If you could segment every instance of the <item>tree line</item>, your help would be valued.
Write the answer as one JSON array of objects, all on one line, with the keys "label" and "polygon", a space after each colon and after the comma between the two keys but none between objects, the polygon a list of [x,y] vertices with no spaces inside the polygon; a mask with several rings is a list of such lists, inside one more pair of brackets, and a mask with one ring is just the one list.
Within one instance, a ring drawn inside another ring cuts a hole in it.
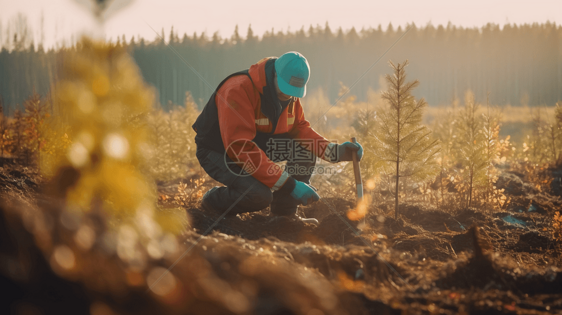
[{"label": "tree line", "polygon": [[[155,41],[132,37],[128,39],[123,36],[115,41],[119,45],[126,46],[139,66],[145,80],[156,87],[159,101],[165,109],[171,104],[183,104],[186,90],[190,92],[199,107],[204,105],[219,82],[230,73],[247,68],[265,56],[279,56],[287,51],[295,50],[305,54],[311,66],[310,90],[321,88],[328,92],[330,102],[335,103],[341,82],[351,87],[358,100],[366,100],[368,89],[379,90],[383,88],[384,62],[375,63],[394,43],[395,45],[381,60],[411,60],[409,73],[423,82],[414,93],[416,97],[422,97],[431,105],[450,104],[454,98],[462,98],[466,90],[471,90],[477,99],[489,98],[490,103],[500,105],[553,105],[562,98],[562,27],[553,23],[544,24],[506,25],[502,28],[491,23],[481,28],[465,28],[448,25],[418,27],[414,24],[396,28],[392,26],[346,31],[340,29],[333,31],[328,24],[290,32],[268,31],[259,39],[249,27],[245,36],[240,35],[238,27],[230,38],[222,38],[216,33],[211,36],[205,34],[181,35],[172,29],[166,34],[163,29]],[[41,45],[36,49],[28,39],[23,45],[16,35],[0,50],[0,94],[5,110],[12,111],[16,108],[22,108],[24,100],[35,91],[45,96],[59,76],[59,69],[66,53],[77,47],[65,47],[54,50],[44,50]]]}]

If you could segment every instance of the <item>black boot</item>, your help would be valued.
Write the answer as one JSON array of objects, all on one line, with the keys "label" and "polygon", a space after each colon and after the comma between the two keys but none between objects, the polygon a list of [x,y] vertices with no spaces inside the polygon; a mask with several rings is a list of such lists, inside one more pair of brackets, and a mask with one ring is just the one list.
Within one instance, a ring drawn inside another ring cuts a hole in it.
[{"label": "black boot", "polygon": [[291,195],[290,197],[290,192],[285,192],[277,191],[273,193],[273,197],[270,208],[273,215],[280,216],[286,216],[295,215],[298,209],[298,202]]},{"label": "black boot", "polygon": [[297,211],[299,206],[298,202],[289,193],[285,193],[277,191],[273,193],[273,199],[270,207],[273,218],[269,222],[294,221],[300,221],[304,223],[310,224],[319,225],[319,221],[314,218],[303,218],[297,215]]}]

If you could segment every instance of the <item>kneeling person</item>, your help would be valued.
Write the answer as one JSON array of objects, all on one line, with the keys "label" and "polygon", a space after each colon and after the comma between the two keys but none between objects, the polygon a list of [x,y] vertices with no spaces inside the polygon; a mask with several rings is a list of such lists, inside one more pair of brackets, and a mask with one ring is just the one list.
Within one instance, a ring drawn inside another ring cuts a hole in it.
[{"label": "kneeling person", "polygon": [[[210,177],[226,186],[211,188],[203,197],[201,203],[204,209],[221,214],[228,210],[230,215],[261,210],[271,205],[271,214],[305,220],[295,216],[299,205],[306,205],[321,199],[309,182],[314,169],[316,157],[332,162],[351,161],[353,151],[357,151],[359,160],[364,152],[361,146],[350,142],[339,144],[332,143],[316,132],[305,118],[300,98],[305,96],[310,70],[306,57],[297,52],[289,52],[279,57],[266,57],[246,70],[231,74],[220,83],[192,127],[197,133],[195,140],[197,147],[196,155],[202,167]],[[294,159],[295,147],[306,148],[311,158]],[[287,159],[286,169],[299,170],[295,175],[279,168],[275,163]]]}]

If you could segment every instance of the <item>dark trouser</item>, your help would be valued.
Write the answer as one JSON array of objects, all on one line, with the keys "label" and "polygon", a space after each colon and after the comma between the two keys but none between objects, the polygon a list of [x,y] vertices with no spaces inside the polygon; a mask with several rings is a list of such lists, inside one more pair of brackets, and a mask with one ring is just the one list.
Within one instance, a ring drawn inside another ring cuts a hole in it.
[{"label": "dark trouser", "polygon": [[[220,187],[215,187],[210,190],[203,196],[204,202],[216,211],[222,214],[234,204],[228,215],[240,213],[259,211],[267,207],[271,204],[272,213],[276,215],[291,215],[295,213],[297,209],[297,202],[290,196],[290,192],[283,193],[278,191],[272,193],[271,189],[253,177],[246,174],[242,175],[237,175],[242,169],[229,163],[228,167],[225,162],[225,154],[198,146],[197,148],[196,155],[202,167],[209,176],[215,180],[225,185]],[[300,170],[302,171],[290,176],[296,180],[310,184],[310,178],[315,165],[316,157],[309,161],[288,161],[285,168],[287,170]],[[277,151],[269,152],[271,161],[279,162],[288,159],[278,159],[288,156]],[[257,141],[256,142],[264,152],[268,152],[264,144]],[[227,163],[232,161],[226,155]]]}]

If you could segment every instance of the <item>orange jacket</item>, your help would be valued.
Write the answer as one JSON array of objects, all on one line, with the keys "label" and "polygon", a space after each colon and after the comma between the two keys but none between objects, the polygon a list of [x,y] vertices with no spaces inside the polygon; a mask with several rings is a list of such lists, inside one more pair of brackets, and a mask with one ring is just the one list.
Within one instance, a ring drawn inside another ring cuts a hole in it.
[{"label": "orange jacket", "polygon": [[[227,152],[230,158],[236,161],[236,159],[247,165],[249,159],[258,167],[251,175],[267,186],[275,190],[280,188],[288,177],[287,173],[281,172],[262,150],[252,143],[238,140],[253,140],[256,136],[257,132],[272,133],[273,123],[262,113],[260,95],[264,93],[264,88],[266,84],[266,78],[265,67],[266,61],[275,57],[266,57],[250,67],[249,72],[251,79],[245,75],[234,76],[226,81],[218,90],[215,99],[217,106],[221,137],[225,148],[231,148]],[[291,139],[306,139],[316,141],[311,151],[317,156],[324,159],[324,150],[329,141],[315,131],[305,118],[303,109],[299,98],[293,98],[292,102],[285,108],[278,119],[276,128],[273,134],[287,133]],[[251,153],[241,155],[236,158],[234,152],[247,152]]]}]

